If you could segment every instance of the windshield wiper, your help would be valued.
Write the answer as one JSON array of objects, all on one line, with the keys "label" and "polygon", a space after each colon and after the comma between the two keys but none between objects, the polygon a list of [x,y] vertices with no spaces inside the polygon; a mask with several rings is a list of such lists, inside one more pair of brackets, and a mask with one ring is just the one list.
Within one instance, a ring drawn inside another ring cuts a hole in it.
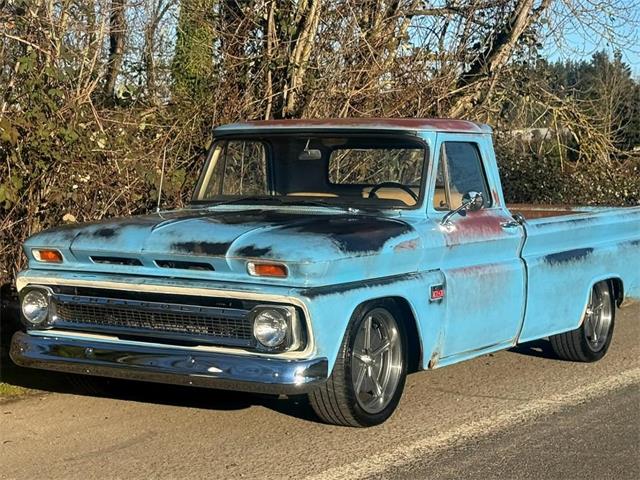
[{"label": "windshield wiper", "polygon": [[361,211],[361,209],[354,207],[339,205],[333,203],[320,200],[294,199],[289,198],[285,201],[282,201],[282,204],[284,204],[314,206],[337,209],[343,210],[356,213]]},{"label": "windshield wiper", "polygon": [[222,201],[215,202],[210,206],[213,207],[223,205],[235,204],[240,203],[247,202],[274,202],[280,204],[284,203],[280,197],[267,195],[256,195],[252,196],[247,196],[239,198]]},{"label": "windshield wiper", "polygon": [[224,201],[212,202],[211,207],[215,207],[223,205],[237,204],[241,204],[245,202],[272,202],[280,205],[303,206],[312,206],[336,209],[356,213],[363,211],[360,208],[338,205],[320,200],[296,199],[298,198],[264,195],[253,195]]}]

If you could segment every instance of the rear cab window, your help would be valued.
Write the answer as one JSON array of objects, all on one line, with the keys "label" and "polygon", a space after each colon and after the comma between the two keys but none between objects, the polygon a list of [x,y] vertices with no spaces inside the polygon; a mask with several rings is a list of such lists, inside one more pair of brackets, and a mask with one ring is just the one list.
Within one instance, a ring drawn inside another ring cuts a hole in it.
[{"label": "rear cab window", "polygon": [[416,188],[420,187],[424,154],[424,148],[399,148],[377,149],[336,149],[331,152],[329,160],[329,181],[334,184],[379,184],[385,182],[395,182]]}]

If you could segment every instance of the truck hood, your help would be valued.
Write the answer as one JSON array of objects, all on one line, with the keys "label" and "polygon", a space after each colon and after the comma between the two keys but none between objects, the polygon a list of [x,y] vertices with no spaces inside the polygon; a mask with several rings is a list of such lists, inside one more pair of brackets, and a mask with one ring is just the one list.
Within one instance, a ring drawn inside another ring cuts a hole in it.
[{"label": "truck hood", "polygon": [[[196,268],[199,278],[208,277],[247,281],[246,260],[270,260],[286,263],[290,271],[289,282],[307,285],[331,272],[343,281],[352,281],[348,276],[363,278],[365,271],[353,272],[354,262],[371,273],[371,269],[384,276],[413,271],[418,263],[416,256],[420,241],[416,232],[410,224],[402,220],[375,215],[331,213],[296,209],[247,209],[240,210],[214,209],[182,210],[109,220],[88,224],[66,225],[36,234],[24,244],[32,268],[39,268],[30,250],[38,247],[58,248],[64,255],[65,263],[52,268],[167,275],[167,269],[159,267],[158,262],[191,277],[190,268],[175,268],[176,265],[211,266],[211,272]],[[380,260],[393,254],[394,262]],[[406,252],[414,253],[403,262]]]}]

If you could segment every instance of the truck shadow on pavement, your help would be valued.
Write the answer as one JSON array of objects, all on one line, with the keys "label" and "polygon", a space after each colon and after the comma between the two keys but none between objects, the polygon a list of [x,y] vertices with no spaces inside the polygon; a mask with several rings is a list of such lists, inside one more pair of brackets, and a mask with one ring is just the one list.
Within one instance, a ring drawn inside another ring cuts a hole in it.
[{"label": "truck shadow on pavement", "polygon": [[[9,350],[12,334],[20,328],[19,309],[15,292],[3,287],[0,302],[0,382],[37,391],[103,397],[121,400],[181,407],[226,411],[247,409],[253,406],[262,406],[284,415],[314,422],[319,421],[303,395],[289,398],[239,392],[131,381],[127,380],[101,379],[94,383],[100,388],[85,388],[82,376],[72,376],[54,372],[23,368],[16,365],[9,359]],[[513,347],[509,351],[517,354],[546,359],[558,360],[548,340],[537,340]]]},{"label": "truck shadow on pavement", "polygon": [[13,386],[20,387],[42,393],[59,393],[102,397],[135,402],[224,411],[240,410],[259,405],[284,415],[315,422],[319,421],[303,395],[289,398],[249,393],[131,381],[127,380],[99,379],[88,388],[84,384],[82,375],[73,376],[51,371],[38,370],[19,367],[12,362],[9,356],[11,337],[20,327],[18,304],[13,291],[3,286],[0,298],[0,382]]},{"label": "truck shadow on pavement", "polygon": [[542,339],[520,344],[508,350],[510,352],[516,353],[518,354],[557,361],[561,360],[553,350],[550,342],[545,339]]},{"label": "truck shadow on pavement", "polygon": [[82,387],[81,382],[74,381],[73,376],[51,371],[28,369],[13,364],[8,355],[9,344],[3,340],[0,349],[0,382],[36,391],[35,393],[58,393],[107,398],[144,403],[179,407],[226,411],[240,410],[258,406],[270,409],[284,415],[314,422],[319,422],[304,396],[286,397],[192,387],[188,387],[106,378],[95,378],[98,389]]}]

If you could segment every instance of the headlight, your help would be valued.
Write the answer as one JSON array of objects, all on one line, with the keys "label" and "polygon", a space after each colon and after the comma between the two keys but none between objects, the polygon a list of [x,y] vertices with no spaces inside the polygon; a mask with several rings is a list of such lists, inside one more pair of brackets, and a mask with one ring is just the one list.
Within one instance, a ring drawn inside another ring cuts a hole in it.
[{"label": "headlight", "polygon": [[258,310],[255,314],[254,319],[253,332],[256,339],[264,346],[271,349],[272,348],[281,347],[287,336],[289,329],[288,313],[287,310],[266,307]]},{"label": "headlight", "polygon": [[38,325],[44,322],[48,318],[49,304],[48,294],[46,291],[34,289],[26,293],[22,299],[21,307],[23,316],[28,323],[34,325]]}]

